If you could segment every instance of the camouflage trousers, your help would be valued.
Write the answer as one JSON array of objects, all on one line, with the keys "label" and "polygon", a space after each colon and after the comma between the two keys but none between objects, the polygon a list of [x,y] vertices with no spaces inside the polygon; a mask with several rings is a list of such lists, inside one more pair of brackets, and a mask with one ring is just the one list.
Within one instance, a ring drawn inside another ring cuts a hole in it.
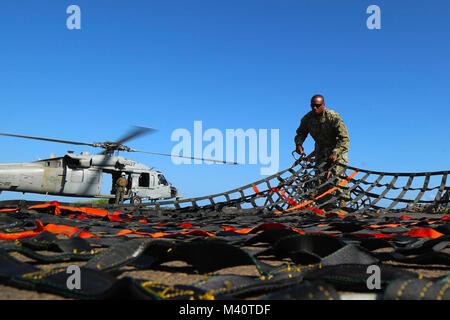
[{"label": "camouflage trousers", "polygon": [[126,188],[124,187],[119,187],[121,186],[117,187],[116,192],[115,204],[122,204],[124,201],[124,197],[126,192]]},{"label": "camouflage trousers", "polygon": [[[338,186],[338,188],[338,189],[331,193],[324,196],[317,200],[318,204],[324,203],[328,201],[334,197],[336,201],[333,201],[329,204],[334,205],[338,205],[341,200],[347,201],[351,199],[350,198],[347,188],[347,185],[340,186],[337,185],[345,180],[346,173],[346,166],[347,162],[345,158],[338,158],[336,161],[343,165],[337,165],[333,164],[328,161],[328,157],[317,157],[315,164],[315,173],[318,177],[318,186],[320,186],[317,191],[317,196],[321,194],[334,187]],[[322,166],[321,165],[322,163],[326,163]]]}]

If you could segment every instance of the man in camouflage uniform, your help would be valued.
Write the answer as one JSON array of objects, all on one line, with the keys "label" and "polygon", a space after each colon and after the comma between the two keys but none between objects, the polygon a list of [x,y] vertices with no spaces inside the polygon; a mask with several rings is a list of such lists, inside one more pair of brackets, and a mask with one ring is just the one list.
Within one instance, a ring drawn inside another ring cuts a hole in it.
[{"label": "man in camouflage uniform", "polygon": [[116,189],[116,193],[115,204],[122,204],[124,200],[124,196],[126,193],[126,187],[128,182],[125,176],[127,175],[123,172],[122,171],[121,177],[118,178],[115,184]]},{"label": "man in camouflage uniform", "polygon": [[[315,163],[316,169],[321,163],[326,162],[326,165],[319,170],[316,170],[316,174],[326,171],[328,174],[321,175],[318,182],[321,184],[328,180],[329,177],[337,177],[336,184],[343,180],[339,176],[345,175],[345,166],[331,166],[337,162],[346,165],[348,161],[347,155],[349,148],[349,136],[346,127],[339,114],[332,110],[325,108],[325,103],[323,95],[314,95],[311,100],[311,106],[312,110],[303,117],[299,126],[296,132],[295,140],[296,150],[298,154],[305,154],[302,145],[309,133],[315,141]],[[345,200],[349,199],[348,194],[339,189],[336,194],[340,200],[340,207],[345,206]],[[328,185],[319,190],[320,194],[332,187]],[[322,203],[328,201],[331,196],[318,199]],[[327,206],[324,210],[330,210],[336,204],[331,204],[331,206]]]}]

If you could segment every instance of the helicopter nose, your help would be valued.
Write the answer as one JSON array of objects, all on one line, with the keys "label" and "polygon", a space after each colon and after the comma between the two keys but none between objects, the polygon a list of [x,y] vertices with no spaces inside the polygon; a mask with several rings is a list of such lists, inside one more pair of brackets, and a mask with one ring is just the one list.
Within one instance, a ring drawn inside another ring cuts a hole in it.
[{"label": "helicopter nose", "polygon": [[171,189],[171,197],[176,197],[176,196],[178,193],[176,188],[172,186]]}]

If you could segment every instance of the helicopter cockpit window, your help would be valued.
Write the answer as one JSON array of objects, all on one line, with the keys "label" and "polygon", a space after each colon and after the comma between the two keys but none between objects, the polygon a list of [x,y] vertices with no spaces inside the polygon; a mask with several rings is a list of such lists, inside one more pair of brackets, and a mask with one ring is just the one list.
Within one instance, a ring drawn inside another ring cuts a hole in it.
[{"label": "helicopter cockpit window", "polygon": [[141,173],[141,175],[139,177],[139,187],[149,187],[149,173]]},{"label": "helicopter cockpit window", "polygon": [[159,176],[158,174],[159,183],[163,185],[168,185],[168,183],[165,177],[163,176],[165,175],[160,174]]}]

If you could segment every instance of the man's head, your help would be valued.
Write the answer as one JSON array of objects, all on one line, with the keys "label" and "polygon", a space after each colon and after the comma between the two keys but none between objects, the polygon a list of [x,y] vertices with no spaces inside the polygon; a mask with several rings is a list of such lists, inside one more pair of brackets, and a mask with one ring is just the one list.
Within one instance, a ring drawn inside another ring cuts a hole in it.
[{"label": "man's head", "polygon": [[123,176],[126,176],[125,172],[123,172],[122,171],[121,176],[125,177]]},{"label": "man's head", "polygon": [[325,108],[325,103],[324,98],[322,95],[316,94],[318,95],[314,95],[311,99],[311,107],[317,116],[318,115],[322,114]]}]

